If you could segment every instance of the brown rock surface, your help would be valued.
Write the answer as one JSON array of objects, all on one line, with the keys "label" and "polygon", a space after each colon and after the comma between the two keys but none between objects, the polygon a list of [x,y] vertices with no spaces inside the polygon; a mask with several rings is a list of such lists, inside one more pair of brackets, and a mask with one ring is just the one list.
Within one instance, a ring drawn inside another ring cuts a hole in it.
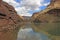
[{"label": "brown rock surface", "polygon": [[32,20],[35,22],[60,22],[60,5],[59,7],[60,3],[60,0],[51,0],[50,6],[49,4],[46,9],[40,12],[38,12],[32,16]]},{"label": "brown rock surface", "polygon": [[39,27],[37,24],[36,28],[34,25],[35,28],[33,29],[36,29],[41,32],[41,30],[48,33],[48,35],[49,33],[52,39],[53,40],[60,40],[60,5],[59,7],[60,3],[60,0],[51,0],[50,6],[49,4],[46,9],[38,13],[38,12],[32,16],[32,21],[36,23],[39,23]]},{"label": "brown rock surface", "polygon": [[17,34],[21,25],[20,24],[23,20],[23,18],[17,14],[17,13],[13,7],[7,3],[2,1],[3,0],[0,0],[0,40],[17,40]]},{"label": "brown rock surface", "polygon": [[12,24],[17,24],[21,22],[23,20],[21,16],[20,18],[19,14],[18,16],[17,13],[13,7],[7,3],[6,2],[2,2],[0,5],[0,25],[1,23],[0,27],[1,26]]}]

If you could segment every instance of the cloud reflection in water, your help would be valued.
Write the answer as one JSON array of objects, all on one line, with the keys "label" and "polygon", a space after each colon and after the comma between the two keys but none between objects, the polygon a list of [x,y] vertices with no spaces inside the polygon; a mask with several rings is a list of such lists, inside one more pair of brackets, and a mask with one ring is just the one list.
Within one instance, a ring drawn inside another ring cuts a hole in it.
[{"label": "cloud reflection in water", "polygon": [[32,28],[23,28],[25,29],[20,29],[19,33],[18,31],[18,36],[17,40],[49,40],[47,36],[46,35],[42,33],[38,33],[34,32]]}]

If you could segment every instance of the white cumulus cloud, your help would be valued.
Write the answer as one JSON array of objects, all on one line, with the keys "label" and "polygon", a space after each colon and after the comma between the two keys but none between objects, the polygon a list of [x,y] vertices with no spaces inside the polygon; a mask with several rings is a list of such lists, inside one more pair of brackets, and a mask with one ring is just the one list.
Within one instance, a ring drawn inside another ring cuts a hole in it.
[{"label": "white cumulus cloud", "polygon": [[45,0],[21,0],[19,3],[14,0],[2,0],[8,3],[14,7],[19,15],[24,16],[31,16],[33,15],[28,12],[32,10],[34,11],[35,10],[40,10],[40,8],[38,7],[43,6],[47,6],[49,3],[50,2],[42,4]]},{"label": "white cumulus cloud", "polygon": [[16,8],[16,7],[20,5],[20,4],[13,0],[2,0],[4,1]]},{"label": "white cumulus cloud", "polygon": [[41,3],[45,0],[22,0],[20,3],[21,6],[26,8],[27,9],[34,10],[39,9],[40,5],[41,6],[43,5]]}]

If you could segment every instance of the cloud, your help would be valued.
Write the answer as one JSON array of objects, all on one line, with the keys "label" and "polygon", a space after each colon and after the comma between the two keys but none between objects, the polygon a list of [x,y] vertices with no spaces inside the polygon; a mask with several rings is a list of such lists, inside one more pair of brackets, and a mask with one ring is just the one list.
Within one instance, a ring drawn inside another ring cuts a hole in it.
[{"label": "cloud", "polygon": [[19,15],[24,16],[31,16],[32,14],[31,15],[25,7],[17,7],[19,8],[15,8],[15,9]]},{"label": "cloud", "polygon": [[50,4],[50,2],[43,4],[43,6],[46,6]]},{"label": "cloud", "polygon": [[16,7],[20,5],[20,4],[13,0],[2,0],[4,1],[16,8]]},{"label": "cloud", "polygon": [[22,0],[20,3],[21,7],[25,7],[27,9],[34,10],[39,9],[40,6],[42,6],[41,2],[42,4],[43,0],[42,0]]},{"label": "cloud", "polygon": [[19,33],[18,31],[18,36],[17,40],[42,40],[40,33],[37,33],[33,32],[32,28],[26,28],[24,29],[20,29]]},{"label": "cloud", "polygon": [[24,16],[31,16],[32,14],[28,12],[30,11],[41,10],[40,7],[41,6],[46,6],[50,3],[48,2],[49,3],[44,3],[44,4],[42,3],[46,0],[22,0],[19,2],[14,1],[16,0],[2,0],[8,3],[14,7],[19,15]]}]

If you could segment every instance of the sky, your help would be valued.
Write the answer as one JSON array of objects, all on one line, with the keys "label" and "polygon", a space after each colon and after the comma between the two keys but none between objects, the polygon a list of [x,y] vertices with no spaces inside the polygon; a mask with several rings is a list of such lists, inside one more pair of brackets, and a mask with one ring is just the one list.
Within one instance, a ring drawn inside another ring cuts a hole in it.
[{"label": "sky", "polygon": [[50,4],[50,0],[2,0],[13,6],[19,15],[24,16],[32,16],[34,14],[32,13],[38,12],[45,9],[47,6],[48,5]]}]

